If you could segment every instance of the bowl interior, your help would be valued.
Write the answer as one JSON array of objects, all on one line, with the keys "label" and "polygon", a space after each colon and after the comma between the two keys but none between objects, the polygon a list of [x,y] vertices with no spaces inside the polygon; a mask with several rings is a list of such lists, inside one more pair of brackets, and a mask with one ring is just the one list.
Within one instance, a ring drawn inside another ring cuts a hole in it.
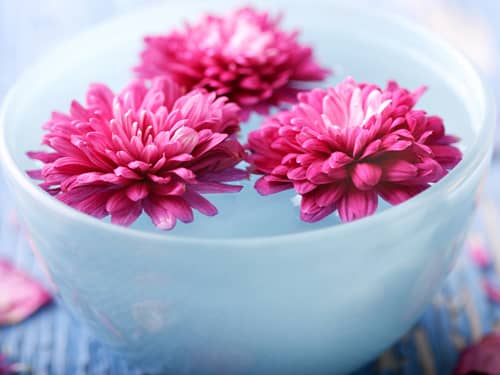
[{"label": "bowl interior", "polygon": [[[292,4],[279,0],[270,5],[263,1],[254,1],[260,8],[272,11],[285,10],[284,22],[287,28],[301,28],[301,40],[314,46],[317,58],[323,64],[336,72],[329,80],[319,86],[334,85],[349,75],[360,81],[373,82],[384,86],[387,80],[396,79],[402,85],[411,89],[426,85],[429,89],[417,107],[444,118],[448,132],[462,137],[461,146],[466,159],[481,130],[476,120],[481,115],[482,105],[477,93],[480,88],[470,68],[452,52],[430,36],[420,33],[398,21],[355,8],[334,5],[330,2],[320,1],[313,7],[302,1]],[[11,97],[6,114],[5,134],[7,146],[18,168],[22,170],[35,169],[37,165],[24,154],[28,151],[40,149],[41,127],[53,110],[66,112],[72,99],[83,100],[85,91],[91,82],[104,82],[118,92],[132,77],[131,68],[138,63],[138,54],[142,47],[142,37],[148,34],[166,32],[182,24],[185,20],[196,21],[203,12],[228,10],[238,5],[237,1],[214,1],[208,5],[201,1],[162,6],[157,12],[139,12],[101,26],[81,35],[52,53],[21,80]],[[338,217],[334,215],[313,225],[299,221],[299,210],[293,199],[294,193],[290,191],[269,197],[260,197],[253,188],[254,179],[246,183],[242,192],[238,194],[212,195],[210,199],[219,209],[219,215],[213,218],[197,215],[194,223],[187,225],[179,223],[172,233],[194,237],[251,237],[284,234],[317,229],[338,224]],[[146,231],[157,231],[144,214],[133,227]],[[254,115],[249,123],[243,124],[244,134],[259,125],[261,118]],[[388,207],[381,202],[379,212]]]}]

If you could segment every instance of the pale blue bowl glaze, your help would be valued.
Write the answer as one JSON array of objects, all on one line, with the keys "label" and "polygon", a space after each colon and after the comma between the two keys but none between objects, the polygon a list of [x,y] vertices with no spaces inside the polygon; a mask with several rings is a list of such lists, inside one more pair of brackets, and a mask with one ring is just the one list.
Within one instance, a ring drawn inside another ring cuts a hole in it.
[{"label": "pale blue bowl glaze", "polygon": [[[250,185],[239,195],[213,197],[222,212],[214,219],[198,216],[194,224],[180,226],[170,233],[156,232],[146,220],[126,229],[92,218],[63,205],[38,188],[23,172],[36,166],[24,153],[39,148],[41,127],[52,109],[66,110],[72,97],[82,98],[89,81],[103,81],[119,89],[130,77],[129,68],[136,63],[142,34],[165,31],[188,17],[194,21],[202,11],[228,9],[236,2],[221,1],[176,3],[130,15],[95,28],[55,50],[19,80],[4,103],[0,119],[0,160],[33,243],[66,304],[100,339],[135,364],[145,368],[163,368],[174,374],[341,374],[355,369],[390,345],[414,323],[451,268],[461,245],[477,201],[479,185],[488,168],[495,120],[493,98],[466,58],[435,37],[404,21],[369,10],[334,5],[331,1],[274,1],[271,5],[256,0],[263,8],[286,9],[286,24],[302,26],[304,40],[314,43],[321,61],[330,64],[337,72],[331,82],[337,82],[347,75],[381,84],[392,77],[411,89],[426,83],[430,89],[420,107],[444,117],[449,131],[462,136],[463,161],[443,180],[414,199],[357,222],[338,226],[335,216],[314,226],[301,223],[288,193],[266,198],[259,197]],[[258,125],[258,117],[246,129]]]}]

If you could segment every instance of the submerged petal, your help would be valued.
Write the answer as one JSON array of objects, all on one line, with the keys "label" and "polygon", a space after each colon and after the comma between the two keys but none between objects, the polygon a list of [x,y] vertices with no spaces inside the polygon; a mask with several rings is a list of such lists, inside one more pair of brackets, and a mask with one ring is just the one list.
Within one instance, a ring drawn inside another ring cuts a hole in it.
[{"label": "submerged petal", "polygon": [[373,191],[360,191],[356,189],[349,189],[344,193],[343,197],[339,200],[338,207],[339,216],[343,222],[350,222],[370,215],[374,213],[378,204],[378,199],[377,194]]}]

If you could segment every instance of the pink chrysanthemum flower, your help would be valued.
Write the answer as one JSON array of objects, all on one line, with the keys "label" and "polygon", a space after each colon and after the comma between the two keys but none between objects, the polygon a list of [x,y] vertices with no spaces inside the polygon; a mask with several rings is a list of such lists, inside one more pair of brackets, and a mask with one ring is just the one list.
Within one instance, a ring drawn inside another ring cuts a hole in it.
[{"label": "pink chrysanthemum flower", "polygon": [[308,222],[317,222],[337,210],[342,221],[347,222],[373,214],[377,208],[379,196],[394,206],[421,192],[440,179],[461,160],[461,152],[452,144],[459,140],[455,137],[446,135],[443,123],[439,117],[429,116],[423,111],[412,109],[425,89],[421,88],[412,94],[391,81],[385,91],[371,84],[359,84],[350,77],[336,87],[325,90],[317,89],[298,95],[299,103],[290,110],[281,112],[265,121],[262,127],[249,135],[248,144],[252,172],[265,175],[256,182],[256,188],[262,196],[293,188],[301,197],[301,218]]},{"label": "pink chrysanthemum flower", "polygon": [[168,75],[187,88],[203,88],[228,97],[230,101],[237,103],[243,109],[242,116],[245,119],[252,110],[267,115],[269,107],[285,102],[294,102],[301,82],[324,80],[329,71],[322,68],[314,61],[312,49],[299,43],[297,31],[289,32],[279,29],[280,17],[271,17],[267,12],[260,13],[250,8],[242,8],[223,17],[212,15],[205,16],[200,22],[194,25],[188,25],[182,30],[159,36],[149,36],[145,38],[146,47],[142,53],[142,63],[135,69],[141,78],[151,78],[163,75]]},{"label": "pink chrysanthemum flower", "polygon": [[166,78],[158,78],[153,81],[150,88],[141,81],[134,82],[116,96],[108,87],[100,84],[92,85],[87,94],[87,107],[72,101],[70,114],[53,113],[52,118],[43,127],[47,131],[42,142],[54,150],[50,152],[31,152],[28,156],[46,163],[41,170],[30,172],[31,177],[44,180],[41,186],[53,194],[61,201],[81,211],[99,218],[110,215],[113,223],[127,226],[134,222],[144,210],[158,228],[168,230],[174,227],[177,219],[187,223],[193,220],[192,207],[206,215],[216,215],[217,209],[200,194],[211,193],[238,192],[242,187],[223,183],[247,178],[247,173],[234,167],[244,158],[244,150],[235,137],[235,132],[239,130],[239,107],[223,97],[216,98],[216,94],[198,90],[185,94],[177,84]]}]

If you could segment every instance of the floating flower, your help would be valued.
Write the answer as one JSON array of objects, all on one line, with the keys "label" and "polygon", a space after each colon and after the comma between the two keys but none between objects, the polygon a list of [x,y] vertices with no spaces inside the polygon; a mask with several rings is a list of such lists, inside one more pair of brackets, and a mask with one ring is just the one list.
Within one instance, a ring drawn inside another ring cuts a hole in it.
[{"label": "floating flower", "polygon": [[[4,260],[0,260],[0,326],[5,325],[10,325],[18,323],[30,316],[40,308],[51,301],[51,297],[45,289],[36,282],[14,267],[8,262]],[[0,369],[2,368],[1,361],[2,358],[0,356]]]},{"label": "floating flower", "polygon": [[187,223],[193,220],[193,208],[206,215],[215,215],[218,209],[200,194],[238,192],[242,187],[224,183],[247,178],[247,173],[234,167],[244,158],[244,150],[234,136],[239,129],[239,107],[223,97],[216,98],[216,94],[198,90],[185,94],[177,84],[166,78],[158,78],[148,87],[143,81],[135,81],[116,96],[106,85],[92,84],[87,94],[87,107],[72,101],[69,115],[55,112],[43,128],[47,131],[42,142],[54,150],[49,152],[30,152],[29,156],[45,163],[42,170],[28,172],[32,177],[43,180],[41,186],[61,201],[81,211],[99,218],[111,215],[111,221],[116,224],[127,226],[133,223],[143,211],[152,218],[153,223],[160,229],[168,230],[174,227],[177,219]]},{"label": "floating flower", "polygon": [[242,117],[246,118],[252,109],[263,114],[268,114],[268,107],[295,101],[298,90],[304,82],[323,80],[329,72],[322,68],[314,61],[312,49],[299,43],[297,31],[288,32],[280,29],[280,17],[272,17],[267,13],[260,13],[250,8],[242,8],[223,17],[212,15],[205,16],[200,22],[194,25],[188,25],[182,30],[159,36],[149,36],[145,38],[146,47],[142,53],[142,63],[135,69],[141,78],[151,78],[163,75],[168,75],[187,88],[203,88],[225,96],[242,107]]},{"label": "floating flower", "polygon": [[326,90],[316,89],[298,95],[298,104],[288,111],[283,111],[265,121],[261,128],[251,133],[248,140],[249,158],[252,172],[265,175],[256,182],[256,188],[260,194],[267,195],[293,188],[301,197],[301,218],[308,222],[317,222],[337,210],[342,221],[347,222],[373,214],[377,208],[379,196],[391,204],[398,204],[421,192],[440,179],[461,160],[461,152],[453,145],[458,139],[445,133],[443,122],[439,117],[428,116],[426,112],[412,109],[425,89],[421,88],[412,93],[400,87],[394,82],[390,82],[385,90],[370,84],[358,84],[351,77],[335,87]]},{"label": "floating flower", "polygon": [[464,350],[461,355],[458,363],[452,375],[492,374],[490,375],[500,374],[500,333],[493,333],[483,338],[478,344],[476,344],[471,346]]}]

